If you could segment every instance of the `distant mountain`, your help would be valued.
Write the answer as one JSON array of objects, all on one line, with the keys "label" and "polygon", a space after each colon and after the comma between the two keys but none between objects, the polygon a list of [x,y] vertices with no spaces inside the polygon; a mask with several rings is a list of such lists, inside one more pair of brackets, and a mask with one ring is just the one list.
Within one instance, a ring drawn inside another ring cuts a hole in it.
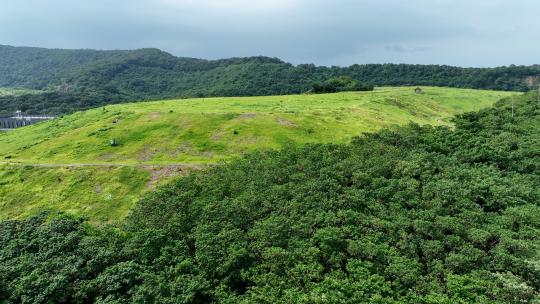
[{"label": "distant mountain", "polygon": [[122,56],[127,54],[131,51],[107,51],[85,50],[74,50],[52,49],[25,47],[16,47],[0,45],[0,86],[5,87],[20,87],[38,89],[42,89],[54,83],[58,83],[67,72],[75,69],[86,64],[93,63],[103,59],[115,56]]},{"label": "distant mountain", "polygon": [[177,57],[157,49],[144,49],[124,51],[71,50],[0,46],[0,87],[18,87],[45,90],[44,95],[0,96],[0,115],[20,109],[29,113],[58,114],[108,104],[129,101],[171,98],[217,96],[248,96],[302,93],[308,90],[312,82],[339,76],[349,76],[362,82],[369,82],[375,85],[427,85],[471,88],[525,91],[538,84],[540,77],[540,66],[516,66],[492,68],[465,68],[436,65],[378,64],[354,65],[347,67],[323,67],[310,64],[294,65],[275,58],[254,57],[211,60]]}]

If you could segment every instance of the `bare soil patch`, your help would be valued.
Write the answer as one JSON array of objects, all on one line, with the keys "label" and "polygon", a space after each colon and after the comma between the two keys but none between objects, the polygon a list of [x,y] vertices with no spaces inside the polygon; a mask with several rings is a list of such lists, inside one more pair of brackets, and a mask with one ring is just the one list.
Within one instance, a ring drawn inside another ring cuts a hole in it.
[{"label": "bare soil patch", "polygon": [[154,121],[159,119],[161,117],[161,113],[157,112],[152,112],[148,114],[148,118],[150,121]]},{"label": "bare soil patch", "polygon": [[161,167],[155,166],[142,166],[151,172],[151,175],[147,183],[148,188],[152,189],[158,186],[160,182],[166,179],[179,176],[185,176],[191,172],[195,170],[199,170],[204,167],[201,165],[191,165],[185,164],[187,165],[166,165]]},{"label": "bare soil patch", "polygon": [[238,116],[239,119],[252,119],[256,117],[258,115],[255,113],[244,113]]},{"label": "bare soil patch", "polygon": [[287,119],[281,117],[277,117],[277,122],[281,125],[289,127],[296,127],[297,125],[293,122]]}]

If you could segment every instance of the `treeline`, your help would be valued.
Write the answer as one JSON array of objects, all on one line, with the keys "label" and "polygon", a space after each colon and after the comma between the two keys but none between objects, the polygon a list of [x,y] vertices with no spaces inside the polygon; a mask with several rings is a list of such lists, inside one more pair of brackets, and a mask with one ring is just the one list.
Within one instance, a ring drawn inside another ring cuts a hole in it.
[{"label": "treeline", "polygon": [[45,94],[38,96],[10,96],[0,98],[0,115],[10,114],[19,108],[30,114],[61,114],[106,104],[129,101],[172,98],[219,96],[247,96],[304,93],[310,90],[314,83],[323,83],[333,78],[350,77],[361,84],[384,85],[428,85],[486,89],[525,91],[539,84],[540,66],[516,66],[493,68],[464,68],[434,65],[379,64],[353,65],[349,67],[323,67],[307,64],[295,66],[275,58],[261,57],[235,58],[220,60],[204,60],[189,58],[179,58],[156,49],[145,49],[130,51],[57,50],[0,46],[0,87],[22,87],[49,91],[55,94]]},{"label": "treeline", "polygon": [[131,51],[108,51],[86,50],[74,50],[52,49],[25,47],[16,47],[0,45],[0,87],[16,87],[38,89],[44,89],[59,83],[58,81],[69,71],[86,64],[90,64],[109,57],[127,55]]},{"label": "treeline", "polygon": [[316,82],[312,84],[312,88],[307,93],[316,93],[314,94],[329,93],[359,91],[373,91],[374,86],[368,83],[361,83],[356,80],[346,76],[342,76],[340,77],[332,78],[322,82]]},{"label": "treeline", "polygon": [[120,228],[94,228],[77,218],[47,214],[23,220],[3,221],[0,225],[0,298],[4,303],[537,303],[540,299],[540,154],[538,149],[540,134],[540,107],[535,93],[516,99],[513,116],[511,99],[502,100],[493,108],[455,118],[455,128],[411,125],[356,138],[350,145],[312,145],[288,148],[282,151],[255,153],[233,162],[190,175],[145,196]]}]

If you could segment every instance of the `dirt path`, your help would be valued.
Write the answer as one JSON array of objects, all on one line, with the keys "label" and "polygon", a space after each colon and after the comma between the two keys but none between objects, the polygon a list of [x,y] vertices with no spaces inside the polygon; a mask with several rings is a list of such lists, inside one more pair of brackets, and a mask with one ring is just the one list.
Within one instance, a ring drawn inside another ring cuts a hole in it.
[{"label": "dirt path", "polygon": [[38,163],[32,163],[10,162],[0,161],[0,165],[26,166],[47,168],[62,167],[74,168],[81,167],[133,167],[149,169],[158,168],[189,168],[196,169],[205,167],[205,165],[186,163],[157,164],[132,164],[110,163],[96,163],[60,164]]}]

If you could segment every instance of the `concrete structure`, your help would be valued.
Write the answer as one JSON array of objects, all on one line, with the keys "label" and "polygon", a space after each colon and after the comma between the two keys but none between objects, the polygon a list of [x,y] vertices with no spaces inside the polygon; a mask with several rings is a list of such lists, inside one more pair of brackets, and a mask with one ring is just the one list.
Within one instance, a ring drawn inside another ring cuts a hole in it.
[{"label": "concrete structure", "polygon": [[30,125],[46,120],[52,119],[55,117],[47,116],[22,116],[21,112],[17,111],[15,117],[4,118],[0,118],[0,131],[5,131],[22,127]]}]

